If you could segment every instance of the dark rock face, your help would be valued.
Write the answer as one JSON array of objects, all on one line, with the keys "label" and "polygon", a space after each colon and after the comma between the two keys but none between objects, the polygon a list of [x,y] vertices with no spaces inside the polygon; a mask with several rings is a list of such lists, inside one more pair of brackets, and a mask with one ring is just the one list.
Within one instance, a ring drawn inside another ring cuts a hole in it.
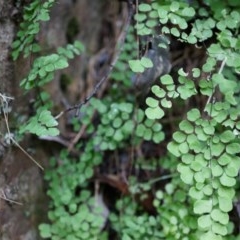
[{"label": "dark rock face", "polygon": [[32,164],[20,150],[16,149],[7,151],[0,164],[1,178],[0,176],[1,196],[0,207],[1,215],[0,234],[2,240],[31,240],[38,239],[37,225],[43,216],[44,204],[46,201],[42,187],[42,177],[38,168]]}]

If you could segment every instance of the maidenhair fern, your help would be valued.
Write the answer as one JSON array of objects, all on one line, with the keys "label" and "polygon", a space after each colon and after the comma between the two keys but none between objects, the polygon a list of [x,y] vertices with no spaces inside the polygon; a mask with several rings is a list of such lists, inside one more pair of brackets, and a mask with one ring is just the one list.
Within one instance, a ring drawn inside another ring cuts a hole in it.
[{"label": "maidenhair fern", "polygon": [[[197,109],[191,109],[187,114],[186,119],[182,120],[179,125],[179,130],[173,134],[173,140],[168,145],[168,150],[182,160],[178,165],[178,170],[184,183],[190,186],[189,195],[193,200],[193,211],[198,216],[198,228],[202,231],[200,239],[205,240],[221,239],[228,234],[228,230],[229,218],[228,214],[233,208],[233,200],[235,193],[234,188],[240,167],[240,160],[238,155],[240,151],[240,144],[237,136],[239,125],[237,127],[239,116],[239,111],[236,107],[239,101],[236,95],[239,91],[237,85],[236,79],[228,79],[224,71],[226,67],[230,68],[234,71],[238,72],[239,60],[240,55],[236,45],[236,39],[237,35],[234,31],[240,26],[237,23],[240,15],[236,11],[226,10],[223,5],[222,12],[218,8],[218,12],[212,17],[201,9],[198,13],[204,18],[201,20],[196,20],[192,25],[192,29],[188,35],[183,31],[180,33],[178,29],[174,28],[162,27],[163,33],[169,33],[176,37],[181,41],[185,41],[191,44],[203,41],[213,36],[212,30],[215,26],[216,22],[219,21],[217,34],[219,42],[213,43],[206,49],[208,56],[202,69],[194,68],[192,73],[192,77],[188,77],[189,73],[180,70],[177,85],[170,75],[163,76],[160,80],[161,86],[152,86],[152,92],[155,97],[149,97],[146,101],[147,105],[146,114],[150,119],[160,119],[164,116],[165,112],[164,108],[171,107],[172,101],[179,97],[185,100],[197,94],[199,89],[201,94],[207,96],[206,105],[202,113]],[[164,24],[170,21],[173,25],[177,24],[180,28],[187,23],[181,19],[184,16],[193,17],[196,13],[192,7],[186,7],[182,10],[183,5],[177,2],[173,2],[167,7],[160,5],[158,11],[161,23]],[[205,79],[201,72],[208,73]],[[231,15],[226,17],[226,11]],[[216,99],[220,93],[221,97]],[[231,35],[234,39],[229,39]],[[231,21],[233,25],[229,24]]]},{"label": "maidenhair fern", "polygon": [[[87,146],[85,146],[86,152],[77,159],[69,157],[66,151],[62,151],[58,158],[52,158],[50,161],[51,168],[46,171],[45,178],[50,184],[47,193],[52,200],[52,204],[50,206],[48,216],[52,223],[53,224],[48,224],[44,223],[39,226],[41,236],[44,238],[59,239],[107,239],[107,235],[106,232],[102,232],[102,228],[106,220],[104,217],[104,210],[98,202],[87,188],[87,180],[93,176],[93,168],[102,162],[102,158],[98,153],[93,151],[93,145],[89,142]],[[61,165],[57,165],[60,161]]]},{"label": "maidenhair fern", "polygon": [[[79,55],[84,49],[82,44],[77,40],[73,45],[69,44],[64,48],[58,48],[58,53],[51,54],[46,56],[40,57],[34,60],[33,66],[29,73],[27,77],[22,80],[20,84],[24,89],[28,91],[33,88],[40,87],[53,80],[55,71],[68,67],[68,59],[72,59],[74,55]],[[38,103],[34,104],[38,109],[36,115],[28,120],[27,124],[23,125],[20,130],[21,133],[28,132],[35,134],[39,136],[44,136],[48,135],[53,136],[59,135],[59,131],[57,128],[58,122],[54,118],[51,113],[48,109],[52,104],[48,101],[48,95],[43,91],[39,97],[45,97],[44,105],[40,107]],[[40,100],[43,102],[43,99]]]},{"label": "maidenhair fern", "polygon": [[[77,118],[72,119],[72,128],[80,134],[84,131],[84,138],[80,138],[75,150],[80,152],[79,157],[72,157],[65,151],[50,160],[50,166],[44,177],[49,183],[48,195],[51,199],[48,216],[51,223],[42,223],[39,228],[42,238],[61,239],[107,239],[108,235],[105,228],[106,220],[101,212],[94,209],[94,199],[90,184],[100,166],[118,152],[131,148],[132,156],[128,160],[132,170],[125,171],[127,190],[130,196],[124,196],[117,200],[116,205],[109,218],[110,226],[116,236],[123,240],[138,239],[155,239],[182,240],[193,239],[210,240],[235,239],[229,214],[233,207],[237,177],[240,167],[240,140],[239,91],[238,75],[240,71],[240,43],[239,38],[240,4],[233,1],[188,1],[177,1],[163,0],[140,4],[134,18],[134,28],[137,34],[136,39],[140,38],[147,51],[152,47],[147,41],[156,37],[178,41],[183,44],[204,49],[205,57],[198,66],[191,65],[192,69],[179,69],[163,76],[151,87],[151,92],[146,98],[146,110],[140,109],[138,99],[130,93],[134,91],[132,81],[133,77],[156,67],[154,60],[137,53],[139,47],[136,43],[133,29],[131,28],[123,51],[111,75],[112,81],[108,96],[104,96],[100,99],[92,98],[80,109]],[[55,71],[66,68],[69,60],[83,51],[82,43],[76,42],[63,48],[58,48],[58,52],[36,58],[28,75],[20,83],[26,92],[43,86],[54,78]],[[13,58],[17,59],[21,52],[26,57],[32,52],[41,50],[34,38],[40,29],[40,21],[49,21],[49,12],[55,0],[44,1],[36,0],[25,9],[22,23],[13,46]],[[57,122],[50,111],[53,104],[47,92],[41,91],[40,96],[45,105],[35,102],[36,114],[21,129],[22,133],[28,131],[39,136],[47,135],[58,136]],[[177,119],[178,129],[174,129],[171,140],[167,145],[167,149],[158,147],[158,151],[164,149],[163,154],[167,151],[165,160],[160,157],[156,161],[143,156],[141,144],[151,141],[152,145],[161,143],[169,133],[162,119],[168,117],[170,111],[177,107],[186,102],[186,114]],[[141,201],[147,196],[153,198],[154,215],[144,210]],[[157,175],[159,166],[162,174],[167,174],[156,179],[139,180],[142,171],[147,179],[152,171]],[[170,41],[165,41],[159,44],[157,53],[169,47]],[[201,97],[203,105],[199,106],[194,102],[197,97]],[[157,184],[162,180],[168,180],[163,184]]]},{"label": "maidenhair fern", "polygon": [[[93,140],[95,147],[100,149],[104,151],[109,150],[114,150],[126,146],[127,142],[133,140],[132,144],[139,142],[140,139],[144,139],[148,141],[153,140],[156,144],[164,140],[164,133],[160,131],[162,130],[162,125],[154,120],[148,119],[144,116],[144,111],[140,109],[134,110],[133,104],[129,102],[116,103],[109,104],[107,100],[102,99],[102,101],[92,98],[89,105],[83,107],[80,111],[80,123],[83,123],[86,127],[86,131],[90,134],[94,133],[94,140]],[[99,119],[100,117],[100,122],[97,128],[95,129],[92,123],[94,116],[94,114],[98,114]],[[76,125],[78,121],[74,120],[74,124]],[[79,129],[81,125],[77,128]]]},{"label": "maidenhair fern", "polygon": [[58,122],[55,120],[50,111],[46,110],[41,110],[41,107],[37,112],[35,116],[29,119],[28,123],[20,128],[20,133],[27,132],[27,131],[37,135],[38,136],[56,136],[60,133],[57,127],[58,126]]},{"label": "maidenhair fern", "polygon": [[55,0],[48,0],[44,2],[41,0],[34,0],[31,4],[24,8],[23,19],[24,20],[20,25],[20,29],[17,34],[17,38],[13,43],[12,45],[13,49],[12,55],[14,60],[15,60],[19,57],[20,53],[24,53],[24,57],[28,57],[31,53],[39,52],[41,49],[39,45],[36,41],[36,35],[39,33],[40,29],[40,22],[42,21],[46,21],[50,20],[49,12],[51,8],[55,2]]},{"label": "maidenhair fern", "polygon": [[179,125],[180,131],[174,133],[173,138],[175,140],[168,145],[168,149],[177,156],[181,158],[182,163],[178,164],[178,171],[180,172],[182,181],[191,186],[189,194],[194,200],[194,213],[199,214],[198,223],[199,228],[205,232],[200,239],[218,239],[217,235],[225,235],[228,233],[227,226],[229,221],[228,212],[232,210],[232,204],[234,193],[233,187],[236,183],[236,177],[240,168],[240,159],[236,154],[240,152],[240,145],[232,131],[228,129],[223,132],[219,133],[216,129],[218,123],[214,118],[210,120],[202,118],[198,110],[194,109],[187,113],[187,120],[183,120]]},{"label": "maidenhair fern", "polygon": [[60,69],[63,69],[68,67],[68,59],[70,59],[74,58],[74,54],[79,55],[83,50],[83,45],[78,41],[76,41],[73,45],[69,44],[64,48],[60,47],[57,51],[59,53],[54,53],[46,56],[42,56],[36,59],[35,60],[33,64],[32,68],[27,77],[22,80],[20,84],[24,89],[29,90],[32,88],[37,87],[43,86],[45,84],[53,80],[54,74],[54,72]]},{"label": "maidenhair fern", "polygon": [[161,239],[161,230],[158,224],[158,217],[150,216],[148,214],[144,213],[140,215],[137,214],[137,211],[140,210],[138,204],[134,203],[130,197],[124,197],[116,203],[116,208],[121,214],[117,215],[113,213],[110,216],[110,220],[114,230],[117,231],[123,240],[128,240],[147,239],[152,240],[157,239]]}]

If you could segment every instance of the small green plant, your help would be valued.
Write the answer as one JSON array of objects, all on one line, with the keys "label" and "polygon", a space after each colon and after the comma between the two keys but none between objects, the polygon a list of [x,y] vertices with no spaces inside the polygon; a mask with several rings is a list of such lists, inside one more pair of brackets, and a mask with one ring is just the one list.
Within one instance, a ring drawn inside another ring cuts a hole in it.
[{"label": "small green plant", "polygon": [[51,112],[47,110],[42,110],[40,109],[35,116],[29,119],[29,123],[21,128],[20,134],[21,133],[28,131],[39,136],[45,136],[49,135],[51,136],[55,136],[59,135],[59,131],[57,128],[58,123],[51,114]]},{"label": "small green plant", "polygon": [[[238,91],[236,79],[228,79],[225,74],[224,67],[232,68],[232,70],[238,72],[238,63],[239,53],[236,47],[236,43],[235,38],[222,41],[220,36],[225,36],[226,32],[230,36],[234,36],[232,30],[240,27],[236,23],[240,15],[234,11],[228,10],[230,17],[226,17],[223,9],[220,14],[210,17],[202,8],[199,14],[207,19],[197,20],[193,23],[189,36],[183,32],[181,34],[177,28],[169,28],[164,26],[161,30],[165,33],[169,33],[176,37],[181,41],[185,41],[190,44],[194,44],[205,40],[212,37],[212,31],[217,21],[222,22],[221,26],[216,26],[219,31],[218,36],[218,43],[213,43],[206,49],[208,56],[206,62],[201,69],[197,68],[193,68],[191,78],[182,70],[178,70],[178,84],[175,84],[171,76],[167,74],[160,79],[162,86],[153,86],[152,89],[155,98],[147,98],[146,102],[148,106],[146,110],[146,115],[151,119],[161,119],[165,114],[164,108],[172,106],[172,99],[181,98],[185,100],[199,93],[196,88],[200,89],[201,94],[206,95],[208,98],[202,113],[197,109],[193,108],[187,113],[186,119],[182,120],[179,125],[179,130],[173,134],[173,140],[168,145],[168,150],[182,160],[178,165],[178,170],[184,183],[190,185],[189,195],[193,201],[193,211],[198,216],[198,229],[202,231],[199,239],[220,239],[228,234],[229,217],[227,213],[232,210],[233,206],[232,202],[235,194],[234,187],[236,184],[236,177],[240,168],[239,153],[240,146],[236,131],[238,131],[238,121],[239,117],[237,104],[239,100],[237,96]],[[182,5],[176,2],[172,2],[169,7],[165,7],[154,5],[153,8],[158,9],[160,22],[165,24],[169,19],[173,25],[178,25],[181,29],[185,29],[186,23],[182,18],[184,16],[193,17],[198,15],[192,7],[185,7],[182,10]],[[207,79],[202,79],[201,72],[208,74]],[[219,92],[223,98],[214,100],[214,99]],[[229,22],[235,22],[230,27]],[[222,26],[225,19],[225,27]]]},{"label": "small green plant", "polygon": [[138,239],[161,239],[161,230],[158,225],[157,218],[153,216],[149,216],[148,214],[144,213],[140,215],[137,214],[137,211],[140,210],[138,204],[132,201],[131,197],[124,197],[116,203],[116,207],[119,212],[119,215],[114,214],[114,213],[110,215],[110,220],[112,224],[115,232],[116,230],[123,240]]},{"label": "small green plant", "polygon": [[67,48],[61,48],[63,47],[58,48],[57,53],[51,54],[46,56],[42,56],[36,59],[35,60],[33,64],[32,68],[27,77],[22,80],[20,84],[24,89],[29,90],[35,87],[40,87],[53,80],[54,74],[54,72],[60,69],[63,69],[68,67],[68,61],[66,60],[74,58],[74,54],[79,55],[83,50],[83,45],[78,41],[76,41],[73,45],[69,44],[65,47]]},{"label": "small green plant", "polygon": [[49,12],[51,8],[55,2],[55,0],[49,0],[44,2],[40,0],[34,0],[30,5],[24,8],[23,20],[24,20],[20,25],[20,29],[17,34],[17,39],[13,42],[12,46],[13,50],[12,52],[12,56],[14,60],[18,59],[20,53],[24,53],[24,57],[28,57],[31,53],[35,53],[40,51],[41,49],[39,45],[36,41],[35,38],[38,33],[39,33],[40,29],[40,22],[43,21],[49,21],[50,19]]},{"label": "small green plant", "polygon": [[[42,238],[59,239],[108,239],[108,234],[112,230],[117,239],[126,239],[209,240],[240,239],[230,218],[234,200],[240,164],[240,142],[239,89],[238,76],[240,69],[240,45],[239,36],[240,4],[233,1],[194,1],[190,4],[186,1],[163,0],[140,4],[134,17],[136,22],[127,35],[125,46],[111,75],[112,84],[107,96],[98,99],[91,96],[83,105],[79,105],[78,117],[71,120],[73,129],[78,132],[68,151],[73,149],[79,153],[79,157],[73,157],[65,150],[50,160],[50,166],[44,177],[50,186],[47,192],[50,200],[48,216],[51,223],[42,223],[39,227]],[[66,68],[69,60],[83,51],[82,43],[76,42],[63,48],[58,48],[58,52],[36,58],[27,77],[21,81],[21,85],[27,92],[37,88],[41,89],[41,101],[36,102],[36,114],[21,129],[22,134],[28,131],[39,136],[48,135],[55,136],[59,134],[57,119],[51,115],[52,102],[47,93],[40,88],[53,79],[55,71]],[[133,78],[145,73],[154,67],[158,69],[157,62],[145,56],[152,50],[155,37],[170,39],[157,44],[159,54],[168,49],[171,42],[180,43],[192,49],[201,47],[204,53],[200,62],[188,66],[188,70],[183,66],[157,79],[150,79],[152,84],[150,93],[146,98],[146,108],[138,107],[143,105],[131,92],[135,92]],[[41,49],[34,41],[35,36],[39,31],[39,21],[49,20],[49,11],[54,1],[43,2],[36,0],[25,10],[24,21],[13,45],[13,56],[16,60],[21,52],[26,56]],[[113,178],[120,185],[125,187],[124,192],[129,196],[118,197],[109,218],[109,231],[105,228],[108,216],[103,214],[105,205],[101,203],[101,209],[97,210],[91,183],[99,180],[99,175],[114,185]],[[147,198],[152,198],[152,213],[145,210],[142,201]],[[140,45],[134,43],[137,38],[145,48],[143,53],[138,53]],[[124,178],[124,184],[117,178]],[[110,170],[105,168],[111,165]],[[125,154],[124,159],[120,157]]]},{"label": "small green plant", "polygon": [[153,203],[157,210],[159,216],[159,224],[162,228],[161,235],[162,239],[199,239],[199,231],[197,225],[197,220],[194,215],[192,208],[185,207],[191,205],[191,200],[187,193],[187,186],[183,182],[179,181],[179,177],[176,174],[176,170],[173,166],[177,163],[177,158],[170,156],[166,156],[165,158],[161,159],[162,165],[170,172],[171,182],[166,184],[163,190],[157,190],[155,194],[155,198]]},{"label": "small green plant", "polygon": [[[57,51],[59,53],[52,54],[42,57],[35,59],[33,66],[27,77],[22,80],[20,84],[21,87],[28,91],[33,88],[40,87],[53,80],[55,71],[68,67],[68,59],[74,58],[74,54],[78,55],[84,50],[83,45],[77,40],[73,45],[69,44],[64,48],[60,47]],[[54,136],[59,135],[59,130],[55,127],[59,124],[54,118],[48,108],[53,105],[48,101],[48,95],[43,91],[40,96],[41,100],[40,103],[35,103],[35,105],[38,109],[36,115],[28,120],[28,123],[21,127],[20,132],[21,133],[28,131],[39,136],[49,135]],[[44,99],[45,100],[44,105],[40,106]]]},{"label": "small green plant", "polygon": [[107,239],[107,235],[106,232],[102,232],[102,228],[106,220],[104,216],[104,210],[102,207],[89,190],[87,190],[87,180],[93,176],[93,167],[101,163],[102,159],[100,155],[92,151],[92,145],[88,144],[88,146],[85,146],[86,152],[78,159],[76,159],[69,157],[67,151],[62,151],[58,158],[52,158],[50,161],[51,168],[46,171],[45,178],[49,183],[49,188],[47,194],[51,197],[52,201],[49,208],[48,216],[52,223],[53,224],[48,224],[44,223],[39,226],[40,233],[43,238],[60,239]]}]

